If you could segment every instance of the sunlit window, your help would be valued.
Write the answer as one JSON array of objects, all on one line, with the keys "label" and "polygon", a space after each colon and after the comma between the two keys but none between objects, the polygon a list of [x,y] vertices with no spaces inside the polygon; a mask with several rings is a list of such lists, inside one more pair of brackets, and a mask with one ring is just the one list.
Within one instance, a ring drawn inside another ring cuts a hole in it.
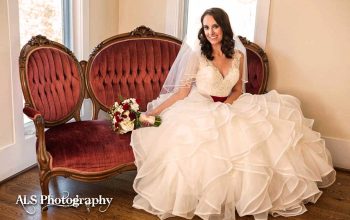
[{"label": "sunlit window", "polygon": [[[34,36],[37,35],[44,35],[49,39],[61,43],[70,48],[72,47],[71,43],[72,39],[70,32],[71,25],[70,0],[18,0],[19,10],[20,41],[21,48]],[[24,124],[31,121],[28,117],[24,116]]]},{"label": "sunlit window", "polygon": [[255,21],[256,15],[257,0],[201,0],[200,2],[195,0],[188,0],[187,30],[187,33],[190,35],[197,34],[198,29],[192,27],[200,27],[200,18],[204,11],[209,8],[214,7],[218,7],[224,9],[230,17],[230,21],[235,35],[239,35],[243,36],[252,41],[254,40]]}]

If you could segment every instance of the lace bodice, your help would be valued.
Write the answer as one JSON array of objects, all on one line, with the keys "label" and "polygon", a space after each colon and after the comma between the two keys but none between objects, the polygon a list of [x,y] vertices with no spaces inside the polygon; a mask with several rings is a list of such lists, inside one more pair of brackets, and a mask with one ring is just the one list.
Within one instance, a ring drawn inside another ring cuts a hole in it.
[{"label": "lace bodice", "polygon": [[239,66],[241,54],[237,51],[234,55],[231,67],[225,77],[221,74],[218,68],[214,66],[212,62],[207,59],[202,55],[199,60],[199,68],[196,77],[196,84],[199,92],[206,95],[221,97],[227,97],[230,93],[232,89],[239,79]]}]

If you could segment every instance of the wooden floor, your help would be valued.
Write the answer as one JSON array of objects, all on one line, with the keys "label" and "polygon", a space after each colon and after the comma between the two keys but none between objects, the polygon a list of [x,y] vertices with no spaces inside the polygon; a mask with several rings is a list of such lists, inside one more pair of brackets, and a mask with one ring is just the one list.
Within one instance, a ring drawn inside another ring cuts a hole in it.
[{"label": "wooden floor", "polygon": [[[99,212],[97,207],[91,208],[89,213],[84,205],[77,208],[71,207],[67,208],[61,207],[49,207],[48,211],[41,213],[39,204],[35,206],[36,210],[36,214],[30,215],[25,212],[21,205],[15,203],[19,195],[37,195],[39,198],[40,192],[37,167],[30,170],[0,185],[0,219],[56,219],[60,220],[89,219],[132,220],[149,220],[158,218],[141,210],[132,208],[132,203],[135,193],[132,188],[132,183],[135,176],[135,171],[127,172],[105,181],[94,183],[85,183],[59,177],[55,180],[50,182],[50,192],[55,198],[61,197],[59,193],[65,191],[69,192],[71,199],[77,195],[82,198],[103,196],[101,197],[113,197],[112,203],[108,210],[104,213]],[[324,193],[316,204],[311,204],[307,205],[308,211],[300,216],[287,218],[281,217],[274,218],[269,215],[269,219],[280,220],[350,220],[350,172],[337,171],[337,180],[331,187],[324,189]],[[253,216],[237,217],[237,220],[253,220]],[[183,218],[170,218],[172,220]],[[196,216],[194,219],[199,220]]]}]

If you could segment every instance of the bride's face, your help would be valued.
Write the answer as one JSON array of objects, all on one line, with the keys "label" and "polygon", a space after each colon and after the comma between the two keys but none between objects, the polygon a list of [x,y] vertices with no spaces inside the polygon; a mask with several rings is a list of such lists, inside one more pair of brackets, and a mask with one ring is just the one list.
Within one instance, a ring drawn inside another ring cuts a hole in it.
[{"label": "bride's face", "polygon": [[213,16],[210,15],[206,15],[203,19],[203,27],[205,35],[208,41],[213,45],[220,44],[222,40],[223,36],[223,33],[222,28],[218,25]]}]

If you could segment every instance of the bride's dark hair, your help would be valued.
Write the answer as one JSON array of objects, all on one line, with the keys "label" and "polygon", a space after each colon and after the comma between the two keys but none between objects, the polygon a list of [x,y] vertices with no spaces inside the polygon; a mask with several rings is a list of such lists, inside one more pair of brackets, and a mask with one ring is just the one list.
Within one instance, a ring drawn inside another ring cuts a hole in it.
[{"label": "bride's dark hair", "polygon": [[210,8],[205,11],[201,17],[201,22],[202,26],[199,31],[198,34],[198,38],[200,42],[201,50],[202,54],[206,56],[208,60],[212,60],[215,58],[212,54],[213,51],[210,43],[207,39],[204,32],[203,24],[203,20],[206,15],[210,15],[214,18],[217,23],[221,28],[223,32],[223,36],[222,41],[221,50],[225,55],[228,58],[232,58],[232,57],[234,53],[235,42],[233,38],[233,32],[230,23],[229,18],[227,14],[223,9],[219,8]]}]

